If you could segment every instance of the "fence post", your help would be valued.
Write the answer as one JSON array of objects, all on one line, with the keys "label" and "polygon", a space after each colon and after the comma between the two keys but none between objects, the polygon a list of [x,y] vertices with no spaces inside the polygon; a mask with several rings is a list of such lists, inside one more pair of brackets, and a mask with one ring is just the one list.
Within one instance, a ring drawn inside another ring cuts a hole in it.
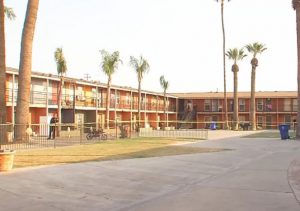
[{"label": "fence post", "polygon": [[82,122],[80,129],[80,143],[79,143],[81,146],[83,137],[84,131],[84,125]]},{"label": "fence post", "polygon": [[[53,133],[55,133],[50,135],[54,135],[54,138],[56,135],[56,126],[57,126],[55,121],[54,126],[54,128],[52,132]],[[56,139],[55,137],[53,140],[53,146],[55,150],[56,147]],[[50,124],[51,126],[51,123]]]}]

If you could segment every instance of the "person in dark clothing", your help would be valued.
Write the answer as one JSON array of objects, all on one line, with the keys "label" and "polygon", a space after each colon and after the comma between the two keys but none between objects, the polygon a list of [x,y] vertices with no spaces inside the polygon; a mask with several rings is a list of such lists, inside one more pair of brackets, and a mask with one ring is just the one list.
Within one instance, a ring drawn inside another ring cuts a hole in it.
[{"label": "person in dark clothing", "polygon": [[49,139],[51,139],[51,136],[54,140],[55,138],[56,127],[55,125],[58,121],[57,115],[55,114],[54,114],[50,121],[49,134],[48,140]]}]

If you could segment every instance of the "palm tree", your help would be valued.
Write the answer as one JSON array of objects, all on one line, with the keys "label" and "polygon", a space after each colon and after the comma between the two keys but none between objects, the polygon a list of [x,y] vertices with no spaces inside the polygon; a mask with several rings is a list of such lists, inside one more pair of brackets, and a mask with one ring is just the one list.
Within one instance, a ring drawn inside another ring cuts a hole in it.
[{"label": "palm tree", "polygon": [[245,57],[248,56],[244,53],[243,49],[239,49],[235,48],[233,49],[229,49],[226,54],[229,60],[230,59],[234,61],[234,63],[232,66],[232,70],[234,77],[234,103],[233,120],[233,130],[238,130],[238,74],[239,68],[237,64],[237,61],[241,60]]},{"label": "palm tree", "polygon": [[140,127],[141,115],[140,116],[141,105],[141,86],[142,80],[145,74],[149,71],[150,67],[146,59],[144,59],[141,55],[139,59],[136,58],[132,56],[130,58],[130,65],[133,67],[137,74],[138,80],[138,131]]},{"label": "palm tree", "polygon": [[[223,67],[224,91],[224,101],[225,119],[225,129],[227,129],[229,128],[228,123],[228,116],[227,103],[227,99],[226,82],[226,61],[225,57],[226,53],[225,31],[224,20],[224,0],[221,0],[221,16],[222,28],[223,46]],[[215,0],[218,2],[219,2],[219,0]],[[228,0],[229,3],[230,0]]]},{"label": "palm tree", "polygon": [[29,113],[30,93],[31,79],[32,57],[32,50],[33,40],[38,9],[39,4],[39,0],[28,0],[26,15],[23,28],[21,46],[20,61],[19,70],[18,85],[18,89],[16,113],[16,124],[18,124],[18,128],[16,132],[16,138],[19,140],[24,139],[26,136],[25,129],[26,131],[26,125],[30,123],[28,122],[29,118]]},{"label": "palm tree", "polygon": [[119,57],[119,53],[120,52],[116,51],[111,54],[104,50],[101,50],[102,58],[102,65],[101,63],[102,71],[107,75],[108,79],[107,86],[106,105],[106,121],[107,129],[109,129],[109,117],[110,99],[110,92],[111,88],[112,76],[116,71],[118,67],[119,63],[122,63],[122,61]]},{"label": "palm tree", "polygon": [[63,53],[63,49],[61,48],[57,48],[54,54],[54,58],[57,66],[57,72],[60,78],[60,81],[58,95],[58,124],[59,122],[58,136],[60,133],[61,117],[61,111],[62,91],[64,83],[64,77],[66,74],[67,70],[67,66],[65,58]]},{"label": "palm tree", "polygon": [[[5,15],[8,19],[12,20],[16,17],[13,10],[12,9],[4,6],[4,0],[1,0],[0,3],[0,81],[5,82],[6,80],[6,57],[5,36]],[[6,122],[6,83],[1,83],[0,90],[0,124],[5,124]]]},{"label": "palm tree", "polygon": [[168,127],[168,118],[166,116],[166,92],[169,87],[169,82],[164,79],[166,78],[162,75],[160,78],[160,84],[163,90],[164,96],[164,119],[166,123],[166,127]]},{"label": "palm tree", "polygon": [[297,121],[296,138],[299,139],[300,139],[300,0],[292,0],[292,4],[293,8],[296,12],[296,18],[297,36],[297,45],[298,63],[297,71],[298,89],[298,106],[297,117]]},{"label": "palm tree", "polygon": [[260,54],[267,49],[264,44],[261,44],[257,42],[254,42],[256,43],[246,45],[246,50],[247,48],[248,52],[253,54],[253,58],[251,60],[251,64],[252,68],[251,73],[251,91],[250,110],[250,118],[252,130],[256,130],[256,118],[255,99],[255,88],[256,72],[256,68],[258,65],[258,59],[256,58],[257,54]]}]

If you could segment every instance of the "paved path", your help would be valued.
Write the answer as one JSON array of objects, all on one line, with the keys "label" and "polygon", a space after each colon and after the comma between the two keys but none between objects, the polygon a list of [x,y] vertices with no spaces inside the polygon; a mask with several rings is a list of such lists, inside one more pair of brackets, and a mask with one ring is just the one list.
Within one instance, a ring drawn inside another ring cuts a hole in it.
[{"label": "paved path", "polygon": [[0,210],[40,210],[138,210],[149,210],[153,211],[160,210],[184,211],[215,210],[230,211],[241,210],[258,211],[262,210],[279,211],[291,211],[300,210],[300,141],[284,141],[272,139],[251,139],[234,137],[221,140],[203,141],[189,145],[195,147],[216,147],[225,148],[230,150],[214,153],[207,153],[162,157],[86,163],[53,166],[27,169],[13,170],[12,172],[0,174]]}]

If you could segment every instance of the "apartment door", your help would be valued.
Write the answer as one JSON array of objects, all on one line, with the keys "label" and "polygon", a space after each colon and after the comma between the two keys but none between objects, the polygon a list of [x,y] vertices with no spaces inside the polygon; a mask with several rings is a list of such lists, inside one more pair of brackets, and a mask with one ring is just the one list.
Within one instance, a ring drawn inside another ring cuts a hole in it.
[{"label": "apartment door", "polygon": [[205,127],[206,129],[211,127],[210,126],[212,120],[211,116],[206,116],[204,117]]},{"label": "apartment door", "polygon": [[105,126],[105,115],[103,114],[98,114],[97,117],[98,127],[100,128],[104,128]]},{"label": "apartment door", "polygon": [[266,129],[272,129],[272,116],[271,115],[267,115],[266,118]]},{"label": "apartment door", "polygon": [[262,128],[263,128],[264,124],[264,117],[262,116],[258,116],[257,119],[257,127]]},{"label": "apartment door", "polygon": [[145,128],[149,128],[150,126],[149,122],[149,118],[148,115],[145,115]]},{"label": "apartment door", "polygon": [[134,129],[132,130],[136,130],[137,125],[137,121],[136,123],[137,116],[133,114],[132,117],[132,119],[131,124],[133,125],[130,127]]},{"label": "apartment door", "polygon": [[80,125],[84,124],[84,114],[82,113],[76,113],[75,116],[75,123],[76,125]]}]

